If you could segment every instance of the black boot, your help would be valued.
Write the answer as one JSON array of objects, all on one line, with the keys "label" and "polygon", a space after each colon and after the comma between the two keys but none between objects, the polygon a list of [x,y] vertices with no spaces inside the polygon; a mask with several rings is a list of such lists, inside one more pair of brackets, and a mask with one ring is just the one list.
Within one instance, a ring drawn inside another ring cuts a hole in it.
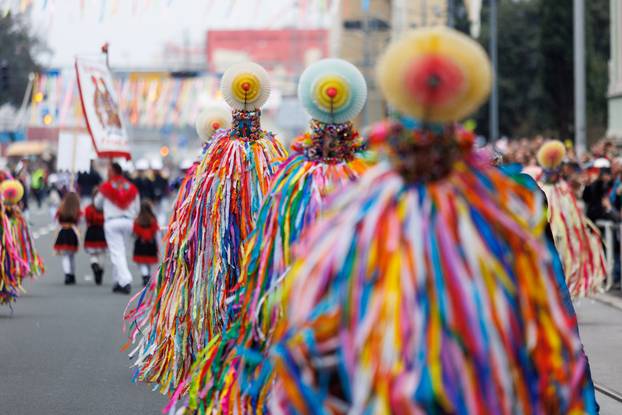
[{"label": "black boot", "polygon": [[120,286],[117,282],[113,287],[112,290],[114,293],[125,294],[130,294],[131,292],[131,286],[132,285],[128,284],[124,286]]},{"label": "black boot", "polygon": [[104,272],[101,266],[97,263],[92,263],[91,266],[94,274],[94,278],[96,285],[102,285],[103,275]]},{"label": "black boot", "polygon": [[149,284],[150,280],[150,276],[143,276],[142,279],[143,283],[143,287],[145,287]]},{"label": "black boot", "polygon": [[65,285],[73,285],[76,283],[75,276],[76,275],[70,274],[65,274]]}]

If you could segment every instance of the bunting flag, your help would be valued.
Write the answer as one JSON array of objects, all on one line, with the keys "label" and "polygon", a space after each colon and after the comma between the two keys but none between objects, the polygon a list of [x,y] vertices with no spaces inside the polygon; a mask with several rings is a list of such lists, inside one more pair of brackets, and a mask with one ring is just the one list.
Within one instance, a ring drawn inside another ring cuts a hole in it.
[{"label": "bunting flag", "polygon": [[[120,92],[119,101],[123,121],[133,127],[163,129],[182,128],[191,127],[200,111],[211,103],[222,99],[218,87],[218,76],[203,73],[196,77],[174,78],[167,72],[146,74],[131,72],[126,74],[115,75],[114,89]],[[62,71],[54,70],[36,74],[31,99],[29,125],[66,128],[86,128],[78,90],[75,71]]]}]

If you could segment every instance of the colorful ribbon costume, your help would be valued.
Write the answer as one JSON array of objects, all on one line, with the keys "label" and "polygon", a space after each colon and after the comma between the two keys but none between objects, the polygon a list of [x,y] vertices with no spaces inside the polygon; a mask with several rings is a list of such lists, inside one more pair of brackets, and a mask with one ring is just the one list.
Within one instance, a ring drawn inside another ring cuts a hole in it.
[{"label": "colorful ribbon costume", "polygon": [[276,381],[270,402],[274,413],[550,414],[595,413],[593,391],[589,386],[588,369],[576,328],[577,323],[559,292],[552,252],[542,233],[546,217],[540,195],[479,158],[472,149],[473,135],[452,124],[474,111],[487,97],[492,74],[484,51],[473,41],[449,28],[428,28],[412,32],[390,47],[378,64],[378,82],[391,106],[420,122],[403,117],[377,125],[370,135],[370,141],[387,144],[388,160],[371,170],[333,200],[321,221],[311,228],[294,251],[295,261],[284,281],[282,296],[283,318],[275,330],[272,357]]},{"label": "colorful ribbon costume", "polygon": [[601,291],[606,277],[606,262],[600,232],[596,226],[588,219],[578,203],[572,190],[560,175],[561,164],[566,154],[563,143],[556,141],[550,141],[542,146],[538,153],[538,159],[540,166],[544,169],[539,179],[539,184],[545,193],[548,201],[548,216],[555,243],[562,262],[566,278],[566,282],[572,297],[582,297]]},{"label": "colorful ribbon costume", "polygon": [[166,257],[156,278],[152,278],[151,286],[142,293],[135,308],[127,314],[126,320],[132,322],[132,339],[139,344],[130,355],[136,358],[135,380],[158,384],[161,393],[173,393],[186,376],[198,352],[226,327],[230,316],[228,309],[231,294],[239,278],[242,243],[254,228],[254,223],[271,178],[286,155],[284,148],[272,134],[260,128],[260,109],[269,96],[269,83],[265,70],[256,64],[246,63],[230,67],[223,76],[221,88],[226,101],[234,109],[232,128],[218,130],[196,171],[188,192],[175,216],[176,223],[168,230]]},{"label": "colorful ribbon costume", "polygon": [[[269,345],[269,333],[280,313],[267,310],[262,307],[266,299],[278,286],[281,277],[291,263],[291,248],[309,226],[317,220],[328,197],[359,177],[369,166],[365,158],[363,140],[353,128],[350,120],[357,116],[365,104],[367,90],[364,78],[358,69],[346,61],[335,59],[326,59],[313,64],[304,71],[299,82],[298,95],[303,105],[313,118],[309,132],[298,138],[292,147],[292,154],[281,166],[274,178],[258,216],[256,228],[246,244],[238,301],[233,306],[239,318],[232,322],[228,331],[217,337],[200,354],[188,380],[189,399],[188,408],[203,413],[228,413],[236,408],[239,413],[257,413],[265,410],[265,398],[253,396],[250,385],[256,382],[254,368],[256,359],[268,358],[264,354]],[[176,395],[170,405],[178,400]]]}]

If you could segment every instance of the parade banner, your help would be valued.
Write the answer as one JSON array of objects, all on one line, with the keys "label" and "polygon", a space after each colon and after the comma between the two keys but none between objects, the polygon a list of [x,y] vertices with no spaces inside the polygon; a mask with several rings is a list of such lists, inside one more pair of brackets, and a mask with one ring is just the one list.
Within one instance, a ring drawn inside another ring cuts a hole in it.
[{"label": "parade banner", "polygon": [[131,158],[129,150],[128,137],[122,121],[120,106],[115,90],[111,74],[104,60],[80,58],[76,58],[75,66],[81,103],[88,131],[92,139],[94,149],[99,157],[122,157],[127,159]]},{"label": "parade banner", "polygon": [[85,172],[90,172],[90,162],[97,157],[97,156],[88,135],[85,131],[61,131],[59,135],[58,148],[63,150],[58,151],[56,169],[59,171],[74,173]]}]

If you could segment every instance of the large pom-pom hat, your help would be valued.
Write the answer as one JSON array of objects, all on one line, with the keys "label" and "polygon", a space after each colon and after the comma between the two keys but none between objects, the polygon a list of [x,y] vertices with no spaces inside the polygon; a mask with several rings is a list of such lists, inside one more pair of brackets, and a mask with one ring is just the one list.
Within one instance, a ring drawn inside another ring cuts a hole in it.
[{"label": "large pom-pom hat", "polygon": [[566,149],[564,145],[561,141],[555,140],[550,141],[541,146],[537,154],[537,158],[538,162],[543,169],[551,171],[557,169],[562,163],[566,155]]},{"label": "large pom-pom hat", "polygon": [[213,135],[217,130],[230,128],[230,115],[228,111],[221,106],[212,105],[206,108],[197,116],[195,123],[195,127],[198,135],[204,143],[210,141]]},{"label": "large pom-pom hat", "polygon": [[10,205],[14,205],[18,203],[22,198],[24,194],[24,189],[22,184],[17,180],[12,179],[10,180],[6,180],[0,183],[0,193],[3,203]]},{"label": "large pom-pom hat", "polygon": [[270,96],[270,81],[266,70],[261,66],[252,62],[244,62],[232,66],[226,70],[221,81],[221,91],[225,100],[234,110],[249,111],[260,110]]},{"label": "large pom-pom hat", "polygon": [[323,59],[309,66],[300,77],[298,88],[298,96],[300,101],[309,114],[316,120],[326,123],[343,123],[351,120],[357,116],[365,105],[367,94],[367,85],[361,72],[353,64],[341,59]]},{"label": "large pom-pom hat", "polygon": [[446,27],[433,27],[411,32],[390,46],[380,60],[377,67],[377,80],[385,98],[398,112],[426,123],[443,123],[459,121],[475,111],[487,99],[492,83],[492,71],[490,63],[483,48],[465,35]]}]

